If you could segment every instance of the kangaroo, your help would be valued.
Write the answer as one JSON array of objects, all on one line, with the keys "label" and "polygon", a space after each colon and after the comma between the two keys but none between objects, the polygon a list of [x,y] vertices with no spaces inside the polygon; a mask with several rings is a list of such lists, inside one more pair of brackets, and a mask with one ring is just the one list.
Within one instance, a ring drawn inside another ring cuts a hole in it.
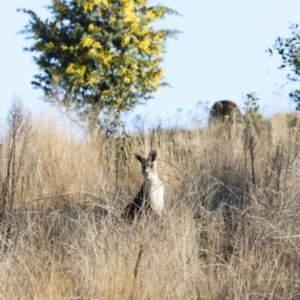
[{"label": "kangaroo", "polygon": [[122,217],[128,219],[132,221],[141,214],[141,211],[146,211],[150,209],[159,216],[162,216],[164,208],[164,190],[163,183],[158,175],[156,162],[157,156],[157,152],[152,150],[149,154],[147,159],[138,154],[135,154],[135,158],[140,162],[142,170],[142,174],[145,180],[140,190],[134,200],[126,206],[123,212]]},{"label": "kangaroo", "polygon": [[234,102],[227,100],[223,100],[221,101],[215,102],[210,111],[209,121],[209,125],[217,122],[222,123],[229,121],[234,122],[232,121],[242,122],[244,117],[242,113],[240,111],[238,107]]}]

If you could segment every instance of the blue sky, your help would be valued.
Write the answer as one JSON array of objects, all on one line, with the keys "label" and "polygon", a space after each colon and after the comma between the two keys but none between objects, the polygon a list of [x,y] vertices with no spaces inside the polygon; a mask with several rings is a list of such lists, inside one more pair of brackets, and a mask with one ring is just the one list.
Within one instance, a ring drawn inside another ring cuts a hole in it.
[{"label": "blue sky", "polygon": [[[277,68],[281,63],[279,56],[271,57],[264,51],[274,44],[275,37],[290,37],[289,22],[300,23],[300,0],[160,0],[160,4],[176,9],[182,16],[169,16],[161,23],[164,27],[177,29],[183,32],[176,40],[168,40],[163,66],[166,73],[166,80],[172,87],[166,87],[157,92],[147,105],[139,106],[125,118],[129,123],[137,114],[150,126],[160,122],[166,125],[178,123],[184,125],[191,125],[191,121],[194,117],[204,125],[207,120],[207,112],[205,108],[210,107],[215,101],[225,99],[234,100],[242,109],[243,105],[243,96],[254,91],[260,99],[260,105],[266,117],[281,111],[293,111],[295,105],[288,99],[288,92],[294,87],[290,85],[285,86],[286,80],[285,73]],[[23,47],[29,45],[24,36],[15,34],[28,23],[28,16],[22,13],[15,12],[17,8],[22,7],[33,10],[44,18],[49,14],[42,6],[50,4],[50,0],[13,0],[0,2],[0,35],[2,47],[0,61],[2,68],[0,122],[4,121],[13,95],[18,95],[23,101],[26,108],[37,114],[51,110],[49,104],[42,102],[42,91],[32,89],[30,82],[34,74],[38,73],[38,67],[32,62],[31,53],[22,52]],[[150,0],[150,4],[158,2]]]}]

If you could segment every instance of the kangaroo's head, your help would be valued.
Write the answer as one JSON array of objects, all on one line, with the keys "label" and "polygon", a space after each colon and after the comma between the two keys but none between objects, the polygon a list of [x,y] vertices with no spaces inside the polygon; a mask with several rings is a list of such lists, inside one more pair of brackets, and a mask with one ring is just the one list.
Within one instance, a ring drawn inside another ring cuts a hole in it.
[{"label": "kangaroo's head", "polygon": [[144,158],[140,155],[139,154],[135,154],[136,159],[140,162],[142,169],[142,174],[143,176],[146,180],[151,178],[157,176],[157,167],[156,163],[157,153],[156,151],[151,151],[148,156],[148,158]]}]

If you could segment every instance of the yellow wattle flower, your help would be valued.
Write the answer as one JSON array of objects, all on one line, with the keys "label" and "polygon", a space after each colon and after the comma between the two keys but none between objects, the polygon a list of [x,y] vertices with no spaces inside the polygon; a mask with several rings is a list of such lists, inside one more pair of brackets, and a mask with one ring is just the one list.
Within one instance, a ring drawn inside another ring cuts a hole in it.
[{"label": "yellow wattle flower", "polygon": [[130,40],[131,39],[129,35],[125,35],[122,41],[122,46],[127,46],[129,44]]},{"label": "yellow wattle flower", "polygon": [[144,52],[148,53],[149,51],[150,42],[149,38],[145,38],[142,42],[140,42],[139,46],[140,50],[142,50]]},{"label": "yellow wattle flower", "polygon": [[80,44],[84,47],[90,47],[95,41],[91,36],[87,36],[83,38],[82,38],[80,42]]},{"label": "yellow wattle flower", "polygon": [[93,33],[95,28],[94,24],[89,24],[88,28],[88,32],[91,33]]}]

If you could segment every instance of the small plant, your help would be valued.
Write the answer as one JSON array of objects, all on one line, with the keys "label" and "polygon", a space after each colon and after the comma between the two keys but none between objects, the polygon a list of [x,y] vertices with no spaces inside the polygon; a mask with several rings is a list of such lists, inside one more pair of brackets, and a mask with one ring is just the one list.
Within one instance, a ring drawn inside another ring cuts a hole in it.
[{"label": "small plant", "polygon": [[258,103],[259,100],[258,96],[254,93],[250,93],[246,95],[246,99],[244,100],[245,108],[245,115],[246,117],[251,123],[255,128],[261,125],[263,119],[262,115],[260,111],[260,107]]},{"label": "small plant", "polygon": [[[250,93],[246,95],[246,100],[244,101],[245,105],[245,113],[244,136],[244,142],[245,164],[245,169],[247,173],[247,150],[249,151],[251,164],[251,180],[252,186],[255,186],[256,182],[255,170],[254,165],[254,150],[255,146],[254,141],[254,131],[259,132],[262,126],[262,122],[263,118],[260,112],[260,108],[258,103],[259,99],[255,93]],[[247,181],[246,184],[246,190],[249,191],[249,186]]]}]

